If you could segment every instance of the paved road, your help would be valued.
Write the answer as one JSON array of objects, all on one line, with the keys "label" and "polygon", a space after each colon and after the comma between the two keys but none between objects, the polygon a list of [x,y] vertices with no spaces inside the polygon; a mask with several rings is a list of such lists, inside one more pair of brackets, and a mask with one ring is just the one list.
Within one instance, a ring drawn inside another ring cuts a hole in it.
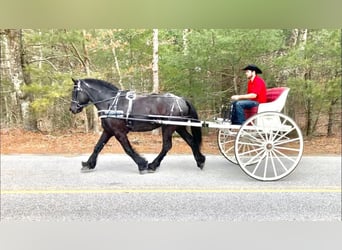
[{"label": "paved road", "polygon": [[[259,182],[245,175],[239,167],[231,164],[221,155],[208,155],[204,171],[198,169],[191,155],[167,155],[159,171],[153,174],[140,175],[132,160],[125,155],[101,154],[99,158],[96,172],[80,173],[80,162],[87,159],[88,155],[74,156],[48,155],[1,155],[1,221],[8,221],[164,221],[341,221],[341,157],[304,157],[295,171],[284,179],[274,182]],[[154,155],[146,155],[147,160],[152,160]]]}]

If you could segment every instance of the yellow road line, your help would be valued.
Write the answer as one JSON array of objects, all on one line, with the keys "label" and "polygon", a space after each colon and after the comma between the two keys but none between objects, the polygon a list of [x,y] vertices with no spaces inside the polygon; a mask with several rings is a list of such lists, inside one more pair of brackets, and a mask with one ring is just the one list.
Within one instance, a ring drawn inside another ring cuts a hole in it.
[{"label": "yellow road line", "polygon": [[328,188],[293,188],[283,189],[279,188],[256,189],[200,189],[161,189],[64,189],[53,189],[31,190],[1,190],[1,195],[16,195],[33,194],[31,195],[40,194],[103,194],[138,193],[341,193],[341,187]]}]

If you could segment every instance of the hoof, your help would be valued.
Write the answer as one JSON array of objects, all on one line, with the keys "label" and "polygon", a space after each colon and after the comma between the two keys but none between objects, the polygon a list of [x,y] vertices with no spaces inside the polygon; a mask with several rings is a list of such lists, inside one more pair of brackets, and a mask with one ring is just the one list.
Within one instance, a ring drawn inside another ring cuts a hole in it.
[{"label": "hoof", "polygon": [[139,170],[139,172],[142,176],[143,175],[148,173],[148,170],[146,169],[142,170]]},{"label": "hoof", "polygon": [[83,167],[82,167],[80,171],[81,173],[85,173],[94,172],[95,170],[95,168]]},{"label": "hoof", "polygon": [[155,173],[156,171],[156,169],[148,169],[147,172],[150,173]]},{"label": "hoof", "polygon": [[146,174],[154,173],[157,171],[153,169],[143,169],[145,170],[140,170],[139,172],[141,175]]},{"label": "hoof", "polygon": [[139,173],[142,175],[148,173],[147,168],[148,170],[148,162],[146,161],[144,162],[143,163],[138,165]]},{"label": "hoof", "polygon": [[155,173],[159,167],[160,166],[152,163],[150,163],[149,162],[148,167],[147,169],[149,173]]},{"label": "hoof", "polygon": [[198,166],[202,171],[205,165],[205,163],[202,163],[198,164]]}]

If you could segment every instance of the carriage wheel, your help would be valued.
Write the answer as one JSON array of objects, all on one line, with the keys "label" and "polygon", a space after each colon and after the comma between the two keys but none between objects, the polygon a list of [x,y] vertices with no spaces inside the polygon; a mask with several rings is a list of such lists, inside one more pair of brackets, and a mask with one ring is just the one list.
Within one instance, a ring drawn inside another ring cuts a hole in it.
[{"label": "carriage wheel", "polygon": [[235,164],[238,164],[236,159],[235,156],[235,151],[234,147],[236,136],[238,129],[237,129],[223,128],[225,129],[220,129],[218,130],[217,139],[218,146],[221,153],[226,159]]},{"label": "carriage wheel", "polygon": [[[235,146],[236,136],[239,129],[235,128],[224,128],[226,129],[221,129],[218,131],[217,140],[219,149],[222,155],[228,160],[233,163],[237,165],[238,163],[235,156]],[[248,145],[240,145],[242,151],[246,152],[247,151],[253,151],[254,146]]]},{"label": "carriage wheel", "polygon": [[253,116],[247,120],[241,127],[236,136],[235,147],[235,153],[236,159],[242,170],[248,175],[258,180],[265,181],[272,181],[281,179],[290,174],[297,166],[302,156],[303,150],[303,139],[301,131],[297,125],[292,119],[281,113],[275,112],[264,112]]}]

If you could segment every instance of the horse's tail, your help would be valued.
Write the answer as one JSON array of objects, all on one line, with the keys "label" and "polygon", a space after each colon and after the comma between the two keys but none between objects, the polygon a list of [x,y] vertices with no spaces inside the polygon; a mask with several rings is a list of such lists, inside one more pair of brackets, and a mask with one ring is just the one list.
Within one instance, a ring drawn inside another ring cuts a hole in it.
[{"label": "horse's tail", "polygon": [[[194,143],[199,147],[201,147],[202,141],[202,128],[200,127],[191,126],[191,132],[193,136],[194,139]],[[199,120],[198,119],[198,115],[196,110],[192,104],[189,101],[185,100],[189,108],[189,116],[193,119]]]}]

